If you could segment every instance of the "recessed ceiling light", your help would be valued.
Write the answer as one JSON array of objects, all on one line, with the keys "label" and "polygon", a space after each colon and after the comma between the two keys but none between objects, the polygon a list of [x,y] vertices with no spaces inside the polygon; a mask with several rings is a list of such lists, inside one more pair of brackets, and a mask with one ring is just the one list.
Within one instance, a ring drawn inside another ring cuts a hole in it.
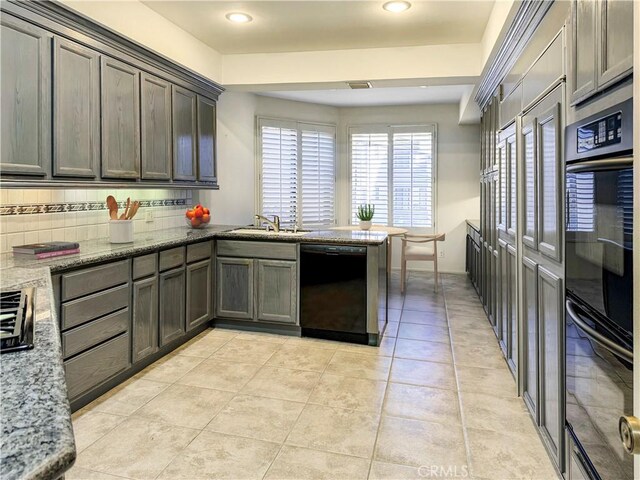
[{"label": "recessed ceiling light", "polygon": [[245,13],[239,12],[231,12],[226,15],[226,18],[230,21],[234,23],[247,23],[252,21],[253,19],[251,16]]},{"label": "recessed ceiling light", "polygon": [[397,13],[407,10],[411,7],[411,3],[407,1],[389,1],[383,5],[383,9],[384,9],[390,12]]}]

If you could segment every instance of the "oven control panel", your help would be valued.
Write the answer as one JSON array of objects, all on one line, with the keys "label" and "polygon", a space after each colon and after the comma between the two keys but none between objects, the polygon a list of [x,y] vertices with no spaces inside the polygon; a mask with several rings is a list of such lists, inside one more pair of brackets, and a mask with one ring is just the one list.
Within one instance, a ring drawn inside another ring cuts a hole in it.
[{"label": "oven control panel", "polygon": [[577,153],[583,153],[622,142],[622,112],[618,111],[588,124],[582,125],[577,127]]}]

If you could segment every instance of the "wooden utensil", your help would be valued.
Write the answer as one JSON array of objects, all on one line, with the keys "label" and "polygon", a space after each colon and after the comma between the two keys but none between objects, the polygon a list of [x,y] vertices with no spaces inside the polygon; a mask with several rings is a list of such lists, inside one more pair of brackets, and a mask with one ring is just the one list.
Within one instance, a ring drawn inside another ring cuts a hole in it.
[{"label": "wooden utensil", "polygon": [[127,219],[127,215],[130,207],[130,197],[128,197],[127,200],[124,212],[120,217],[120,218],[118,219],[123,220]]},{"label": "wooden utensil", "polygon": [[109,195],[106,200],[108,211],[109,209],[109,216],[111,220],[115,220],[118,219],[117,213],[118,211],[118,206],[117,202],[113,196]]},{"label": "wooden utensil", "polygon": [[139,201],[134,201],[129,211],[127,219],[132,219],[136,214],[138,210],[140,205]]}]

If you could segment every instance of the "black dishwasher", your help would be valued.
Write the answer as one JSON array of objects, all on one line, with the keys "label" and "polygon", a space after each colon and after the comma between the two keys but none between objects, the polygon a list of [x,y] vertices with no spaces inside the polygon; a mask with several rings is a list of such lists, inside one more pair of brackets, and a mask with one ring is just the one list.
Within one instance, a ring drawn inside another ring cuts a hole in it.
[{"label": "black dishwasher", "polygon": [[320,338],[364,344],[368,344],[367,325],[367,249],[363,246],[353,246],[302,244],[301,248],[300,313],[300,322],[303,336]]}]

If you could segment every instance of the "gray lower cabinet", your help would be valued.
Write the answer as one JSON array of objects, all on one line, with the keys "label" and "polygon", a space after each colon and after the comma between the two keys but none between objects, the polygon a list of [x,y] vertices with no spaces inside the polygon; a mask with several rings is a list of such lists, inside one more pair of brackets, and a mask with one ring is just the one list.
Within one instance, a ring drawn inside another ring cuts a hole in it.
[{"label": "gray lower cabinet", "polygon": [[136,362],[154,353],[158,350],[158,275],[153,275],[151,277],[139,280],[133,281],[132,298],[133,313],[132,318],[132,362]]},{"label": "gray lower cabinet", "polygon": [[252,320],[254,319],[254,259],[217,257],[216,262],[216,315],[219,317]]},{"label": "gray lower cabinet", "polygon": [[507,362],[513,373],[517,375],[518,367],[518,354],[519,350],[518,345],[518,324],[517,281],[517,252],[514,246],[508,244],[507,249],[507,257],[506,261],[507,265],[507,299],[508,308],[506,320],[507,338]]},{"label": "gray lower cabinet", "polygon": [[171,83],[146,73],[142,72],[140,76],[141,124],[141,178],[145,180],[171,180],[172,148],[171,105]]},{"label": "gray lower cabinet", "polygon": [[1,139],[0,174],[18,174],[44,177],[48,174],[51,160],[51,41],[52,35],[44,30],[2,12],[0,19],[1,30],[0,35],[1,52],[0,56],[1,122]]},{"label": "gray lower cabinet", "polygon": [[508,297],[509,293],[508,258],[508,244],[502,240],[498,240],[498,258],[499,264],[498,279],[499,303],[498,301],[499,323],[499,333],[498,337],[502,351],[506,357],[507,353],[509,330],[509,306]]},{"label": "gray lower cabinet", "polygon": [[196,94],[183,88],[173,85],[172,88],[172,117],[173,139],[173,178],[176,180],[195,181],[197,177],[196,153],[196,131],[197,127],[196,108]]},{"label": "gray lower cabinet", "polygon": [[204,182],[217,182],[216,147],[216,102],[205,97],[197,96],[197,130],[198,152],[198,180]]},{"label": "gray lower cabinet", "polygon": [[293,324],[297,324],[297,262],[293,261],[267,260],[260,259],[256,260],[257,268],[257,320],[262,321]]},{"label": "gray lower cabinet", "polygon": [[523,263],[522,286],[524,319],[523,323],[522,340],[521,344],[524,348],[523,355],[524,364],[522,369],[523,381],[523,397],[527,406],[536,422],[538,422],[538,365],[539,361],[538,348],[538,337],[539,333],[538,314],[538,295],[537,290],[538,272],[537,274],[538,265],[533,261],[527,257],[523,257]]},{"label": "gray lower cabinet", "polygon": [[185,270],[184,265],[180,267],[160,273],[159,276],[159,332],[160,346],[163,346],[180,337],[185,333]]},{"label": "gray lower cabinet", "polygon": [[66,40],[54,38],[54,90],[53,99],[54,121],[53,150],[53,176],[95,178],[99,175],[100,155],[100,55],[96,52]]},{"label": "gray lower cabinet", "polygon": [[101,141],[102,147],[102,177],[114,179],[137,179],[140,174],[140,118],[139,95],[140,90],[139,71],[135,68],[122,62],[103,56],[101,60],[101,97],[102,133]]},{"label": "gray lower cabinet", "polygon": [[212,268],[210,259],[206,259],[186,266],[186,292],[187,297],[186,310],[186,329],[188,331],[210,320],[214,314],[212,309],[213,301]]}]

